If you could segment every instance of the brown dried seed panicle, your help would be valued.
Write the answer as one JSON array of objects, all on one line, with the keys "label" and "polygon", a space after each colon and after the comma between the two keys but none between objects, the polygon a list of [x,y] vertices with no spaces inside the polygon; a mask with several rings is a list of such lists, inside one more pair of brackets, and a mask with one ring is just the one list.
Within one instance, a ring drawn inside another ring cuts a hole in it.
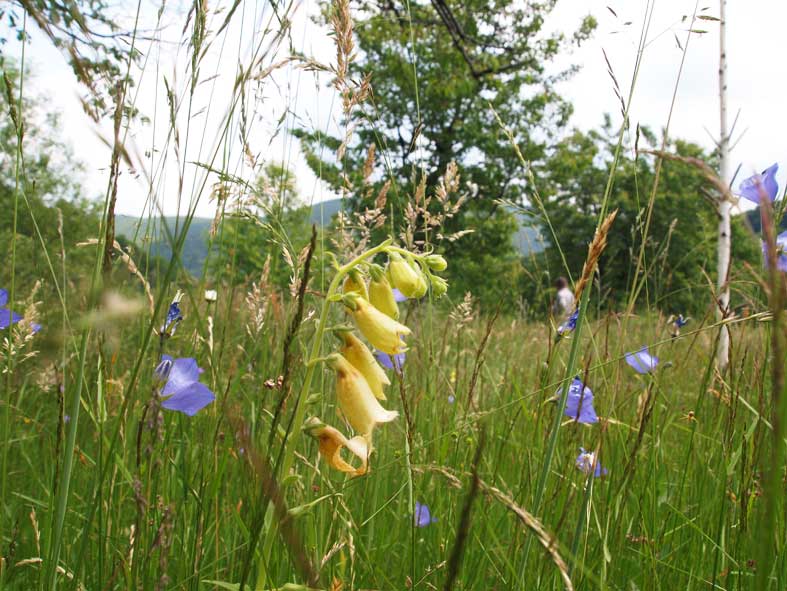
[{"label": "brown dried seed panicle", "polygon": [[599,259],[607,244],[607,236],[619,210],[616,209],[608,215],[597,229],[593,239],[589,246],[586,260],[583,266],[582,274],[575,288],[575,300],[579,302],[582,293],[592,276]]}]

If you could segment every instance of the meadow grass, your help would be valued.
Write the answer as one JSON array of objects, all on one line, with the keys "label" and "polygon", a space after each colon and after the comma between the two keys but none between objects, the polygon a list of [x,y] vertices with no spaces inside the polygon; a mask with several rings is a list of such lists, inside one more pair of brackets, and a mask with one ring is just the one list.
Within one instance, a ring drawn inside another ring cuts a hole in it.
[{"label": "meadow grass", "polygon": [[[558,343],[548,370],[545,366],[550,331],[543,324],[498,317],[485,348],[473,390],[470,386],[488,319],[475,318],[458,325],[456,319],[414,308],[408,316],[417,336],[400,383],[408,402],[411,442],[408,471],[404,417],[377,434],[370,474],[348,479],[321,463],[313,439],[303,438],[292,471],[281,484],[302,545],[292,548],[277,540],[267,565],[266,589],[300,581],[291,554],[301,553],[318,568],[326,589],[334,579],[353,589],[441,588],[470,480],[471,464],[482,433],[485,442],[476,472],[485,487],[497,487],[508,499],[508,504],[483,487],[473,503],[456,588],[560,588],[557,568],[539,543],[525,556],[523,551],[529,532],[511,508],[531,506],[556,409],[554,398],[570,343]],[[612,315],[588,323],[581,364],[601,421],[590,427],[564,417],[539,519],[568,567],[575,588],[752,588],[762,500],[758,466],[769,442],[766,348],[768,325],[754,321],[734,325],[735,363],[727,382],[713,376],[713,330],[698,326],[675,341],[655,316],[624,318]],[[243,303],[224,299],[215,306],[196,302],[166,349],[176,355],[194,355],[206,369],[204,380],[218,394],[216,402],[195,417],[165,412],[156,438],[140,424],[142,408],[155,387],[149,370],[141,372],[136,395],[122,418],[129,363],[120,353],[108,366],[90,368],[75,451],[75,464],[63,539],[61,586],[69,587],[69,575],[76,574],[84,588],[211,588],[205,581],[237,582],[250,546],[248,536],[259,513],[261,478],[248,454],[275,455],[280,435],[268,446],[268,428],[278,392],[264,384],[278,375],[286,312],[269,305],[261,334],[245,335]],[[12,523],[8,558],[20,566],[4,569],[7,588],[37,588],[42,565],[23,561],[42,556],[49,532],[47,526],[62,461],[63,421],[55,384],[39,385],[35,371],[20,378],[10,405],[5,406],[7,481],[5,520]],[[332,376],[321,369],[306,412],[336,424]],[[640,376],[621,360],[623,352],[661,341],[652,351],[662,362],[653,376]],[[606,476],[590,480],[574,466],[580,447],[598,451]],[[429,506],[436,522],[415,529],[406,487],[412,478],[413,498]],[[212,349],[202,336],[208,316],[221,339]],[[647,391],[652,392],[652,412],[644,424],[637,413]],[[774,588],[781,588],[782,556],[776,562]],[[116,336],[125,342],[134,335],[131,326]],[[305,373],[301,363],[292,378],[297,384]],[[769,515],[783,528],[783,513]],[[391,394],[401,386],[394,375]]]}]

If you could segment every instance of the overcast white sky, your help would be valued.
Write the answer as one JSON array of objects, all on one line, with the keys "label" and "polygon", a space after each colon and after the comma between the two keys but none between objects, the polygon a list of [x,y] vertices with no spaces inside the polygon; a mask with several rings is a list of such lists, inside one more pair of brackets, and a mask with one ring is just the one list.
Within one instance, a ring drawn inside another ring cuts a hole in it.
[{"label": "overcast white sky", "polygon": [[[238,62],[249,63],[256,48],[267,45],[270,34],[259,43],[271,15],[266,2],[243,2],[238,10],[243,12],[222,38],[215,41],[201,70],[204,81],[196,92],[185,158],[183,203],[177,200],[177,168],[170,145],[167,165],[161,170],[160,153],[165,148],[167,125],[160,120],[167,117],[163,77],[182,95],[187,88],[184,61],[186,48],[178,44],[186,13],[182,7],[168,3],[164,18],[163,44],[140,47],[151,58],[134,92],[138,92],[137,106],[146,117],[159,119],[158,125],[139,125],[131,130],[131,151],[142,155],[154,149],[144,168],[154,171],[156,206],[171,215],[195,200],[197,215],[212,216],[214,205],[208,200],[209,188],[201,189],[205,173],[191,162],[206,162],[218,153],[217,166],[225,159],[230,171],[247,172],[238,141],[216,154]],[[585,129],[599,126],[606,111],[619,123],[619,109],[601,49],[605,49],[626,97],[629,90],[639,37],[649,4],[654,5],[648,43],[631,107],[632,122],[646,124],[658,130],[666,124],[681,58],[675,35],[685,47],[687,24],[680,21],[695,10],[694,0],[661,0],[654,3],[643,0],[560,0],[548,26],[572,32],[588,12],[600,21],[595,37],[568,57],[583,69],[560,89],[576,107],[571,125]],[[784,152],[783,138],[787,136],[787,119],[782,115],[787,83],[783,58],[783,28],[787,18],[787,2],[761,0],[733,1],[728,2],[728,37],[730,125],[740,109],[734,140],[739,138],[733,154],[733,170],[741,163],[741,178],[780,160]],[[297,144],[285,130],[299,125],[312,129],[334,126],[340,110],[332,89],[326,87],[327,78],[287,67],[266,83],[256,87],[248,103],[256,101],[256,118],[247,122],[253,152],[265,160],[288,162],[297,172],[299,188],[306,200],[317,202],[331,196],[305,165]],[[25,58],[35,73],[32,90],[46,99],[46,107],[61,114],[63,136],[86,167],[83,183],[89,195],[102,196],[106,188],[110,152],[98,135],[108,136],[108,126],[98,129],[82,111],[78,98],[80,90],[63,57],[35,30]],[[702,20],[694,26],[709,31],[704,35],[692,35],[670,127],[671,135],[712,147],[711,134],[718,135],[718,24]],[[331,39],[307,17],[316,10],[316,3],[308,0],[299,5],[293,19],[292,48],[327,62],[335,56]],[[125,174],[119,190],[117,212],[139,215],[150,206],[149,191],[143,178]],[[699,3],[707,15],[718,15],[718,2]],[[187,110],[179,118],[181,142],[185,146]],[[20,57],[20,46],[11,42],[4,52]],[[268,56],[266,64],[286,56],[286,43],[276,56]],[[225,15],[220,12],[208,26],[215,31]],[[236,117],[229,127],[236,138],[239,122]],[[145,11],[152,16],[154,4],[148,4]],[[129,2],[130,16],[137,3]]]}]

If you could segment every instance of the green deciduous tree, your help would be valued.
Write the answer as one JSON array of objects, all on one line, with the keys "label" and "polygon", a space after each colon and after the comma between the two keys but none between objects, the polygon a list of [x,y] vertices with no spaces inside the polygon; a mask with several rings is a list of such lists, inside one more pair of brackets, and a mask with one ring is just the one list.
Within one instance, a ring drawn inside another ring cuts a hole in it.
[{"label": "green deciduous tree", "polygon": [[45,37],[61,52],[77,79],[87,91],[84,103],[87,112],[98,120],[109,108],[116,93],[117,82],[126,76],[129,58],[136,59],[141,54],[132,49],[135,45],[137,33],[133,30],[125,30],[114,17],[117,7],[106,0],[19,0],[0,4],[0,18],[6,26],[5,31],[0,33],[0,48],[6,42],[8,33],[14,34],[21,41],[28,42],[35,31]]},{"label": "green deciduous tree", "polygon": [[[97,234],[99,219],[97,206],[84,198],[78,180],[82,170],[67,145],[60,141],[58,117],[44,110],[43,103],[29,93],[19,103],[18,80],[19,73],[10,60],[4,60],[3,76],[0,82],[0,109],[3,114],[0,125],[0,212],[0,251],[6,263],[0,267],[0,286],[9,284],[11,273],[11,255],[13,242],[16,249],[16,266],[15,270],[17,290],[21,293],[29,289],[36,280],[44,279],[51,285],[51,272],[47,265],[46,253],[59,269],[62,246],[68,261],[68,281],[79,281],[85,275],[94,254],[88,249],[76,247],[77,242]],[[22,149],[18,151],[21,129]],[[16,216],[16,232],[14,236],[14,220]]]},{"label": "green deciduous tree", "polygon": [[[639,294],[639,302],[648,302],[667,312],[700,313],[713,303],[711,295],[716,266],[716,214],[707,181],[695,168],[679,162],[663,162],[645,246],[644,271],[648,276],[645,290]],[[612,163],[617,134],[613,133],[608,121],[602,129],[585,133],[576,131],[557,144],[544,171],[540,175],[544,207],[555,234],[554,239],[544,217],[534,208],[534,213],[541,223],[543,232],[550,242],[545,259],[551,277],[568,273],[576,280],[581,271],[596,225]],[[631,156],[632,150],[624,150],[617,166],[608,208],[619,211],[600,262],[595,285],[600,291],[602,305],[616,306],[628,298],[644,233],[648,201],[655,178],[655,159],[648,155]],[[756,240],[737,217],[733,224],[733,251],[734,269],[740,270],[745,262],[756,264],[759,258]],[[694,144],[676,139],[668,149],[678,155],[697,158],[713,163],[713,157]],[[641,147],[656,144],[656,138],[646,129],[642,129],[638,140]]]}]

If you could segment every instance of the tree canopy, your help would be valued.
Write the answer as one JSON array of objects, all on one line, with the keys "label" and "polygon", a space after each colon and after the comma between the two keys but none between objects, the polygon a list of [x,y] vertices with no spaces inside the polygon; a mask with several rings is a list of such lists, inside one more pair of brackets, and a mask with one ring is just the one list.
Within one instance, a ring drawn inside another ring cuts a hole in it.
[{"label": "tree canopy", "polygon": [[[679,313],[698,313],[713,302],[709,299],[709,278],[715,278],[717,218],[707,182],[695,168],[679,162],[664,162],[661,169],[644,252],[644,259],[641,272],[647,274],[646,290],[639,295],[663,310]],[[596,225],[612,164],[617,137],[608,122],[601,129],[585,133],[576,131],[557,143],[546,167],[538,178],[543,182],[542,196],[544,209],[550,223],[535,206],[532,210],[550,244],[545,257],[551,278],[568,273],[575,279],[580,274]],[[600,262],[596,283],[602,301],[611,306],[628,298],[642,245],[648,201],[655,181],[655,161],[653,156],[642,154],[632,156],[633,149],[624,149],[617,164],[608,207],[619,211]],[[758,244],[740,216],[733,221],[733,258],[739,270],[746,262],[756,265],[760,258]],[[715,157],[694,144],[677,140],[668,149],[681,156],[696,157],[713,164]],[[656,137],[646,129],[640,129],[638,141],[641,147],[656,144]]]}]

